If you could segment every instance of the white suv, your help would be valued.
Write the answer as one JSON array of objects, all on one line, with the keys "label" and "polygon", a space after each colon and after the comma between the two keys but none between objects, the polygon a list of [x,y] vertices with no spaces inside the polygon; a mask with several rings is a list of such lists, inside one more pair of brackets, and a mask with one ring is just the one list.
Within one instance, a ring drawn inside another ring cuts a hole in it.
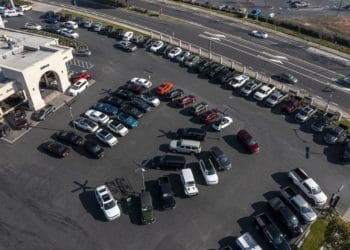
[{"label": "white suv", "polygon": [[239,75],[235,77],[231,80],[228,82],[228,86],[229,85],[233,88],[239,88],[243,86],[250,78],[248,76],[241,74],[243,75]]},{"label": "white suv", "polygon": [[88,81],[85,79],[81,79],[77,81],[71,86],[71,88],[69,90],[69,94],[73,96],[76,96],[83,92],[83,91],[87,89],[88,85]]},{"label": "white suv", "polygon": [[189,168],[184,168],[183,170],[182,168],[180,175],[182,183],[183,183],[185,195],[188,197],[197,195],[199,192],[197,187],[196,186],[195,180],[191,169]]},{"label": "white suv", "polygon": [[117,204],[117,200],[115,200],[110,191],[106,185],[101,185],[95,189],[95,196],[99,205],[107,220],[111,221],[119,217],[120,217],[120,210]]}]

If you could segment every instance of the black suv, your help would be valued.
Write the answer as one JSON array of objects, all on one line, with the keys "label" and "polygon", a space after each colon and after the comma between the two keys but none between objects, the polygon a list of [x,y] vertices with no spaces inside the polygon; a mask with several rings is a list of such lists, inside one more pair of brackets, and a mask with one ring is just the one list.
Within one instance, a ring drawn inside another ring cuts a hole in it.
[{"label": "black suv", "polygon": [[216,166],[218,170],[227,170],[231,169],[232,165],[229,159],[225,153],[217,146],[215,146],[209,149],[211,150],[209,151],[213,162]]},{"label": "black suv", "polygon": [[163,209],[174,209],[176,205],[176,202],[174,198],[174,193],[173,193],[171,184],[170,179],[168,176],[163,176],[165,177],[159,177],[158,180],[158,184],[161,192],[162,206]]},{"label": "black suv", "polygon": [[70,144],[76,146],[82,145],[84,143],[84,139],[80,136],[74,132],[72,131],[60,131],[55,133],[55,136],[57,139]]},{"label": "black suv", "polygon": [[173,169],[180,169],[184,168],[186,164],[186,160],[184,156],[174,155],[163,155],[165,156],[160,156],[154,157],[153,161],[152,162],[152,167],[158,169],[164,169],[168,168]]},{"label": "black suv", "polygon": [[188,139],[200,141],[204,141],[206,136],[206,132],[204,129],[196,128],[181,128],[183,129],[178,129],[176,133],[177,138],[182,139]]},{"label": "black suv", "polygon": [[198,72],[199,74],[203,72],[206,68],[213,64],[213,61],[209,60],[210,59],[207,59],[203,60],[195,66],[194,71]]}]

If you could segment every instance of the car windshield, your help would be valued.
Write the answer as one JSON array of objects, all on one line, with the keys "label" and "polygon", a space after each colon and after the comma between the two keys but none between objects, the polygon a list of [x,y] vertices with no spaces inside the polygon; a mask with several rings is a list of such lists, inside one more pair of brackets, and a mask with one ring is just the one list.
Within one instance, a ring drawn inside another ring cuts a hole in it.
[{"label": "car windshield", "polygon": [[190,181],[185,184],[187,185],[185,186],[190,187],[195,185],[195,182],[194,181]]},{"label": "car windshield", "polygon": [[116,204],[113,200],[109,202],[104,204],[104,209],[107,210],[114,208],[116,205]]},{"label": "car windshield", "polygon": [[223,155],[219,156],[219,161],[224,165],[228,163],[229,163],[229,159],[226,155]]},{"label": "car windshield", "polygon": [[215,173],[215,169],[212,167],[208,165],[205,169],[205,173],[208,175],[214,175]]},{"label": "car windshield", "polygon": [[93,152],[99,152],[101,150],[101,146],[97,144],[94,144],[90,146],[90,150]]},{"label": "car windshield", "polygon": [[308,113],[304,110],[301,110],[299,114],[302,116],[307,116]]},{"label": "car windshield", "polygon": [[273,237],[273,243],[276,245],[278,245],[282,243],[283,241],[283,235],[281,234],[276,235],[278,234],[274,235],[276,237]]},{"label": "car windshield", "polygon": [[296,216],[292,216],[288,222],[288,226],[295,227],[297,227],[299,224],[299,222]]},{"label": "car windshield", "polygon": [[77,90],[81,87],[78,85],[73,85],[72,88],[73,90]]},{"label": "car windshield", "polygon": [[317,194],[321,193],[322,191],[319,186],[317,186],[311,189],[312,193],[316,195]]},{"label": "car windshield", "polygon": [[83,122],[87,123],[85,124],[91,127],[94,127],[95,125],[93,122],[87,119],[83,121]]},{"label": "car windshield", "polygon": [[106,140],[112,140],[113,139],[113,135],[112,135],[109,133],[104,136]]},{"label": "car windshield", "polygon": [[54,144],[53,147],[57,152],[61,153],[65,151],[65,146],[64,146],[60,144]]},{"label": "car windshield", "polygon": [[304,213],[308,213],[312,212],[312,209],[310,207],[304,206],[302,207],[301,208],[301,212]]},{"label": "car windshield", "polygon": [[277,100],[277,96],[275,95],[273,95],[269,98],[274,101]]},{"label": "car windshield", "polygon": [[254,145],[258,143],[253,139],[250,139],[247,143],[249,146],[253,146]]}]

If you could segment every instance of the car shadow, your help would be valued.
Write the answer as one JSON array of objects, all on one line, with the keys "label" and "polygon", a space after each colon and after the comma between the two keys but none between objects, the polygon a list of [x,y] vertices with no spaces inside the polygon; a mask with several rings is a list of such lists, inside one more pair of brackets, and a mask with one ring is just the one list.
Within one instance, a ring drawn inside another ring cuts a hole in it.
[{"label": "car shadow", "polygon": [[178,109],[180,108],[177,106],[177,103],[175,99],[174,101],[170,101],[165,105],[171,108]]},{"label": "car shadow", "polygon": [[[323,153],[325,154],[328,161],[328,162],[339,165],[342,165],[340,160],[341,158],[341,154],[343,147],[342,148],[342,143],[338,143],[334,145],[328,145],[328,146],[324,148]],[[312,152],[311,153],[312,155]]]},{"label": "car shadow", "polygon": [[194,116],[190,118],[190,122],[194,123],[195,124],[203,124],[201,120],[201,116]]},{"label": "car shadow", "polygon": [[191,111],[190,113],[191,107],[187,107],[182,109],[178,112],[182,115],[187,116],[192,116]]},{"label": "car shadow", "polygon": [[121,209],[123,213],[128,215],[129,217],[130,223],[137,225],[141,225],[142,224],[141,222],[140,199],[139,195],[135,194],[136,195],[131,195],[129,198],[121,200]]},{"label": "car shadow", "polygon": [[300,124],[295,120],[295,116],[296,112],[292,112],[291,114],[287,115],[285,115],[285,121],[292,124]]},{"label": "car shadow", "polygon": [[267,201],[275,197],[280,197],[280,192],[278,191],[269,191],[265,193],[264,192],[263,196]]},{"label": "car shadow", "polygon": [[242,97],[239,93],[240,90],[238,89],[233,89],[231,86],[231,89],[229,86],[229,90],[230,88],[232,93],[233,96],[242,98]]},{"label": "car shadow", "polygon": [[84,146],[76,146],[71,148],[78,154],[92,160],[98,160],[98,158],[94,157],[90,154],[84,149]]},{"label": "car shadow", "polygon": [[279,104],[277,104],[277,105],[273,107],[269,110],[271,110],[271,113],[278,115],[282,115],[283,114],[281,110],[281,108]]},{"label": "car shadow", "polygon": [[206,183],[204,179],[203,175],[200,170],[198,162],[190,162],[192,163],[188,163],[186,167],[191,169],[194,176],[195,180],[198,185],[206,186]]},{"label": "car shadow", "polygon": [[313,137],[312,141],[315,143],[319,145],[327,145],[324,142],[323,138],[324,132],[323,133],[313,132]]},{"label": "car shadow", "polygon": [[174,196],[180,198],[186,198],[184,191],[184,188],[182,184],[180,175],[177,173],[172,173],[168,175],[169,177],[170,182],[172,187],[173,193],[174,191]]},{"label": "car shadow", "polygon": [[166,131],[159,129],[158,131],[163,134],[160,135],[156,137],[159,137],[157,138],[163,137],[167,137],[165,138],[169,139],[173,140],[177,138],[177,133],[174,131],[168,130],[170,131]]},{"label": "car shadow", "polygon": [[239,248],[236,244],[235,242],[236,238],[232,236],[227,236],[223,238],[218,241],[219,246],[219,250],[229,250],[231,249],[238,250]]},{"label": "car shadow", "polygon": [[273,173],[271,176],[274,181],[282,187],[289,185],[290,183],[288,179],[287,173],[285,172],[276,172],[278,173]]},{"label": "car shadow", "polygon": [[83,206],[86,211],[87,212],[92,215],[92,217],[96,220],[103,221],[107,221],[104,215],[103,214],[101,209],[100,209],[95,196],[94,191],[86,191],[79,194],[79,198]]},{"label": "car shadow", "polygon": [[248,150],[245,149],[237,139],[238,138],[234,135],[226,135],[224,136],[223,137],[224,141],[231,147],[235,149],[240,153],[245,154],[249,154]]},{"label": "car shadow", "polygon": [[[267,108],[266,104],[265,106],[265,101],[264,100],[262,101],[256,101],[256,106],[260,107],[261,108]],[[252,98],[254,101],[256,100]]]},{"label": "car shadow", "polygon": [[150,192],[152,199],[153,208],[157,210],[163,210],[162,207],[162,203],[161,198],[160,200],[161,194],[160,189],[158,185],[158,181],[156,180],[149,180],[145,182],[145,186],[146,190]]},{"label": "car shadow", "polygon": [[257,201],[259,202],[255,202],[250,206],[252,207],[254,211],[253,215],[256,215],[263,212],[267,212],[266,211],[268,208],[268,203],[265,201]]},{"label": "car shadow", "polygon": [[169,144],[161,144],[159,147],[159,151],[166,153],[167,153],[171,152],[169,150]]},{"label": "car shadow", "polygon": [[299,126],[300,131],[304,132],[305,133],[313,133],[312,129],[311,128],[311,124],[312,124],[314,120],[312,119],[309,120],[303,123],[300,123],[300,128]]}]

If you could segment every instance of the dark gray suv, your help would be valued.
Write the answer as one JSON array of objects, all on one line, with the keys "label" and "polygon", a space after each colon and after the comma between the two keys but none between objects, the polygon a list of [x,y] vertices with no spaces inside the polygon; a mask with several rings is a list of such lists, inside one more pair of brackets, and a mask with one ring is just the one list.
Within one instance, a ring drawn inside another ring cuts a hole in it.
[{"label": "dark gray suv", "polygon": [[231,169],[232,165],[229,159],[225,153],[217,146],[215,146],[210,149],[210,154],[214,163],[218,170],[227,170]]}]

